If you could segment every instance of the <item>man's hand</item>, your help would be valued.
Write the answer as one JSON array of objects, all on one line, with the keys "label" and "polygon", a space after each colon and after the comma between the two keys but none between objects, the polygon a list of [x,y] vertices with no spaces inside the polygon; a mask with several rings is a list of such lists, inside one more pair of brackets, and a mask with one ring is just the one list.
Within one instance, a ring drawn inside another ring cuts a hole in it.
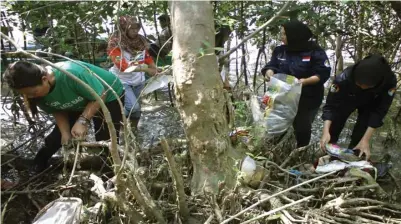
[{"label": "man's hand", "polygon": [[326,151],[326,144],[328,144],[330,142],[331,138],[330,133],[328,131],[324,131],[320,141],[320,148],[324,151]]},{"label": "man's hand", "polygon": [[71,133],[74,138],[81,139],[85,137],[87,133],[88,128],[87,125],[86,125],[76,122],[73,127],[71,131]]},{"label": "man's hand", "polygon": [[274,71],[270,69],[268,70],[267,70],[264,77],[265,81],[270,81],[270,78],[274,75]]},{"label": "man's hand", "polygon": [[369,141],[367,141],[363,139],[361,139],[357,146],[354,147],[354,149],[359,149],[360,151],[359,157],[363,157],[362,156],[364,153],[366,157],[366,160],[369,160],[370,156],[370,150]]}]

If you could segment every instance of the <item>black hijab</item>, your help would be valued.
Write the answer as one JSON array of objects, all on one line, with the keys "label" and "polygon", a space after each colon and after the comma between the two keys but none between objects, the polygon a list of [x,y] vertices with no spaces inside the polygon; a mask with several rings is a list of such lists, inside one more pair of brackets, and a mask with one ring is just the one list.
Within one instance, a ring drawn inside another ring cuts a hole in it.
[{"label": "black hijab", "polygon": [[310,30],[308,26],[297,20],[293,20],[288,22],[283,25],[286,34],[287,40],[287,51],[293,51],[297,52],[308,51],[318,49],[320,48],[318,44],[315,42],[310,40],[313,36],[313,34],[311,30]]},{"label": "black hijab", "polygon": [[380,55],[374,54],[364,58],[364,59],[354,65],[352,72],[351,77],[354,81],[360,84],[364,84],[369,86],[376,87],[381,85],[385,83],[391,77],[393,73],[390,66],[385,58]]}]

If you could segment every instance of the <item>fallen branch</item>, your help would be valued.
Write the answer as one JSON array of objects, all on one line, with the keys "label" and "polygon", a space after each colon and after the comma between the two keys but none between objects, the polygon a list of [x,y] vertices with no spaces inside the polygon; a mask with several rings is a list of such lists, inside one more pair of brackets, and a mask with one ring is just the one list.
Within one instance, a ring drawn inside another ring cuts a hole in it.
[{"label": "fallen branch", "polygon": [[258,216],[254,218],[241,223],[242,224],[247,224],[260,219],[264,217],[275,213],[280,211],[284,209],[308,200],[314,197],[313,195],[307,197],[302,199],[289,204],[287,204],[281,207],[270,211]]},{"label": "fallen branch", "polygon": [[115,193],[113,192],[107,192],[105,188],[104,187],[104,183],[101,178],[93,174],[90,174],[89,180],[90,179],[94,181],[94,185],[91,189],[91,191],[97,195],[101,200],[104,200],[112,203],[113,204],[118,204],[120,208],[124,211],[126,215],[130,217],[131,222],[136,223],[140,223],[144,221],[144,217],[138,212],[128,203],[127,203],[123,200],[118,200]]},{"label": "fallen branch", "polygon": [[241,215],[255,207],[269,200],[270,198],[275,197],[284,193],[292,190],[301,186],[315,181],[324,177],[326,177],[335,173],[337,172],[335,171],[328,173],[312,179],[301,183],[286,189],[277,193],[273,194],[273,195],[262,200],[250,206],[236,214],[228,219],[224,220],[221,224],[225,224]]},{"label": "fallen branch", "polygon": [[358,191],[366,191],[366,190],[378,188],[380,186],[377,184],[371,184],[373,185],[369,185],[354,187],[350,187],[348,186],[344,187],[326,188],[314,188],[310,189],[306,188],[300,188],[294,189],[299,192],[312,193],[316,193],[324,190],[327,193],[333,192],[340,193]]},{"label": "fallen branch", "polygon": [[83,147],[87,147],[90,148],[88,147],[101,148],[107,148],[105,147],[109,148],[111,143],[109,142],[111,141],[100,141],[96,142],[82,142],[79,144]]},{"label": "fallen branch", "polygon": [[189,216],[189,212],[187,203],[186,202],[186,197],[184,189],[184,182],[182,176],[179,171],[176,163],[172,154],[171,154],[169,146],[165,138],[161,139],[161,144],[167,159],[171,172],[173,181],[177,196],[177,200],[179,208],[179,211],[184,221],[188,220]]},{"label": "fallen branch", "polygon": [[211,214],[207,220],[206,220],[204,224],[210,224],[214,217],[214,214],[212,214],[212,216]]},{"label": "fallen branch", "polygon": [[[75,153],[75,157],[73,167],[71,173],[71,174],[68,181],[66,185],[68,185],[66,186],[70,185],[71,182],[75,171],[78,159],[80,146],[80,141],[79,143],[78,141],[77,146]],[[64,151],[64,146],[63,149]]]},{"label": "fallen branch", "polygon": [[12,194],[4,205],[4,207],[1,213],[1,218],[0,223],[4,223],[4,217],[7,210],[7,207],[10,201],[16,197]]},{"label": "fallen branch", "polygon": [[306,150],[310,148],[313,144],[312,144],[302,147],[292,150],[290,154],[284,161],[280,166],[282,168],[284,168],[287,164],[292,158],[295,154],[299,153]]},{"label": "fallen branch", "polygon": [[348,199],[343,201],[343,203],[339,206],[355,206],[363,203],[374,204],[382,205],[387,207],[390,208],[394,209],[398,211],[401,211],[401,205],[399,204],[392,204],[372,199],[364,198],[351,198],[353,199]]}]

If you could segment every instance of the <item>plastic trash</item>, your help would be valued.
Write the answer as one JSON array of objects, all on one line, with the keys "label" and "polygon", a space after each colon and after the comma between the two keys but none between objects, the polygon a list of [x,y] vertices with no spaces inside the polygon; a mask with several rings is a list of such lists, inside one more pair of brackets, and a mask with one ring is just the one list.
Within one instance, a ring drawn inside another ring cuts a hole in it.
[{"label": "plastic trash", "polygon": [[245,183],[249,183],[252,179],[253,175],[255,174],[256,168],[256,164],[255,160],[254,160],[248,156],[246,156],[242,163],[241,167],[241,171],[243,174],[243,179]]},{"label": "plastic trash", "polygon": [[366,169],[364,168],[370,169],[374,169],[374,168],[369,162],[364,160],[360,161],[350,162],[344,162],[340,160],[333,160],[326,164],[317,166],[315,172],[318,173],[326,173],[334,171],[339,171],[344,170],[344,169],[353,167],[361,169]]},{"label": "plastic trash", "polygon": [[299,100],[300,98],[302,87],[300,82],[293,76],[288,75],[279,73],[274,75],[267,84],[268,88],[266,94],[265,92],[264,98],[268,98],[266,106],[264,115],[267,128],[267,133],[270,135],[279,135],[285,132],[292,124],[295,117],[297,113]]},{"label": "plastic trash", "polygon": [[168,83],[173,82],[173,76],[165,75],[161,75],[150,79],[149,80],[145,86],[145,87],[141,93],[145,95],[148,94],[154,91],[162,88],[168,85]]},{"label": "plastic trash", "polygon": [[356,155],[355,156],[355,151],[351,149],[341,148],[340,146],[333,144],[326,144],[326,152],[330,155],[334,157],[338,158],[344,161],[350,161],[350,162],[355,161],[359,161],[362,159]]},{"label": "plastic trash", "polygon": [[254,121],[258,125],[264,128],[269,136],[277,136],[282,134],[287,131],[290,126],[292,126],[293,121],[297,113],[299,100],[300,98],[302,87],[301,83],[293,76],[279,73],[274,75],[267,84],[267,91],[262,98],[258,98],[256,95],[251,97],[250,105]]},{"label": "plastic trash", "polygon": [[33,222],[33,224],[80,224],[80,218],[82,206],[82,200],[79,198],[72,197],[70,198],[63,198],[57,199],[53,201],[48,204],[38,213]]}]

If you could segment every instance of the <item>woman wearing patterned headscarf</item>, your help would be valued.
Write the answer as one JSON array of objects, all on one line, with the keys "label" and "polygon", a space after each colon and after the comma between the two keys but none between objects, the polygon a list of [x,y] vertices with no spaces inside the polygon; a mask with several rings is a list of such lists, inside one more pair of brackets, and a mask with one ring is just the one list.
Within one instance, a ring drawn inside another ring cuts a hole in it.
[{"label": "woman wearing patterned headscarf", "polygon": [[109,71],[119,77],[125,88],[125,112],[127,117],[131,120],[131,124],[133,128],[137,127],[141,114],[141,110],[139,96],[144,86],[145,78],[145,73],[151,75],[155,75],[157,70],[154,62],[148,51],[149,47],[145,37],[139,34],[141,24],[137,22],[136,17],[126,16],[121,16],[115,31],[109,39],[108,48],[108,54],[115,65]]}]

